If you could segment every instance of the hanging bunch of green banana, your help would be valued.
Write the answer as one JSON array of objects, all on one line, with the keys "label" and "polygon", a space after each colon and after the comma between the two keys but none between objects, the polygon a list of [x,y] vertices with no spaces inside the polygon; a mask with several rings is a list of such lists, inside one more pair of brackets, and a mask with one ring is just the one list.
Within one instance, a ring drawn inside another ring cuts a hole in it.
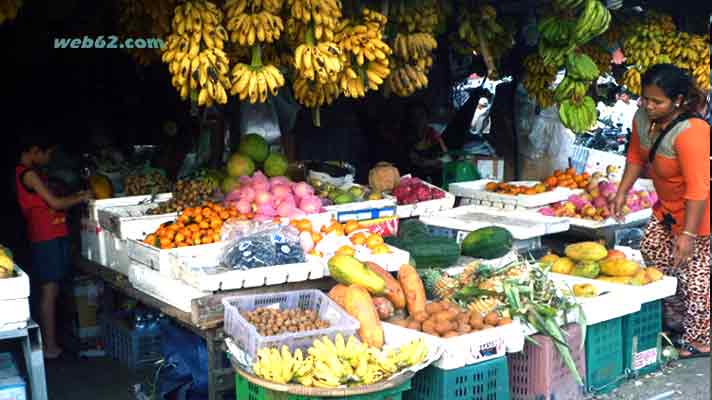
[{"label": "hanging bunch of green banana", "polygon": [[169,64],[169,70],[172,75],[172,85],[179,91],[181,99],[185,100],[189,98],[200,106],[211,106],[216,103],[221,104],[227,103],[227,93],[231,85],[228,75],[229,71],[229,61],[226,54],[223,50],[224,44],[228,39],[228,34],[221,24],[224,16],[223,12],[213,3],[203,0],[191,0],[176,6],[172,23],[172,32],[167,39],[165,48],[162,55],[163,62]]},{"label": "hanging bunch of green banana", "polygon": [[600,0],[585,0],[583,12],[578,16],[574,30],[574,40],[576,45],[579,46],[589,42],[589,41],[605,32],[609,27],[611,16],[610,12]]},{"label": "hanging bunch of green banana", "polygon": [[335,40],[342,52],[341,61],[343,69],[339,78],[339,86],[345,97],[356,98],[364,97],[368,90],[378,90],[390,73],[389,62],[389,57],[392,53],[391,48],[382,40],[385,27],[388,19],[383,14],[363,8],[361,21],[343,20],[336,33]]},{"label": "hanging bunch of green banana", "polygon": [[353,386],[374,384],[386,379],[401,370],[422,363],[427,357],[430,351],[422,339],[414,340],[400,347],[387,351],[369,347],[352,336],[346,340],[341,334],[337,334],[333,341],[326,336],[315,340],[305,354],[298,348],[292,353],[286,345],[279,348],[261,348],[257,354],[257,360],[252,367],[255,375],[267,380],[283,384],[294,383],[309,387],[333,388],[345,385]]},{"label": "hanging bunch of green banana", "polygon": [[557,68],[550,64],[545,64],[542,57],[538,54],[531,54],[525,57],[523,64],[525,69],[524,77],[522,83],[528,93],[536,102],[541,108],[548,108],[554,104],[553,92],[549,89],[556,76]]},{"label": "hanging bunch of green banana", "polygon": [[475,11],[471,13],[466,12],[460,15],[457,36],[460,41],[465,41],[469,47],[469,53],[474,52],[483,56],[488,69],[488,76],[497,77],[497,70],[496,66],[498,62],[514,45],[514,32],[509,25],[504,25],[499,21],[496,9],[490,4],[483,4]]},{"label": "hanging bunch of green banana", "polygon": [[580,51],[589,56],[595,63],[598,69],[601,73],[610,72],[612,68],[611,64],[612,60],[611,54],[600,46],[591,42],[587,44],[580,47]]},{"label": "hanging bunch of green banana", "polygon": [[540,35],[538,51],[545,64],[558,66],[564,63],[566,55],[575,50],[576,46],[574,36],[575,21],[559,16],[550,16],[539,22],[538,29]]},{"label": "hanging bunch of green banana", "polygon": [[565,100],[559,103],[559,115],[561,122],[575,133],[583,133],[594,127],[597,121],[597,110],[594,100],[589,96],[584,96],[583,98],[577,99],[574,98]]}]

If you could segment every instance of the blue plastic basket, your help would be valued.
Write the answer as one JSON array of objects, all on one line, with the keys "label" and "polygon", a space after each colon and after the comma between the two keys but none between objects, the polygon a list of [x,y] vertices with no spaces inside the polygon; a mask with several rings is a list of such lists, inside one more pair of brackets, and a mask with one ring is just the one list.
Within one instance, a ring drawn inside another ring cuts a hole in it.
[{"label": "blue plastic basket", "polygon": [[589,326],[587,330],[585,346],[586,352],[586,385],[589,392],[594,393],[608,393],[617,387],[624,377],[623,360],[623,334],[621,317]]},{"label": "blue plastic basket", "polygon": [[640,311],[623,317],[623,327],[624,361],[624,368],[630,371],[641,375],[654,372],[659,368],[661,347],[659,336],[662,329],[662,301],[659,300],[642,304]]},{"label": "blue plastic basket", "polygon": [[159,327],[142,329],[136,329],[131,326],[126,313],[119,313],[112,315],[102,315],[101,319],[102,337],[103,343],[106,351],[109,356],[119,361],[132,370],[137,370],[148,367],[162,358],[161,345],[161,335]]},{"label": "blue plastic basket", "polygon": [[409,400],[510,400],[508,366],[506,356],[487,361],[453,370],[445,370],[432,366],[425,369],[416,374],[412,382],[413,389],[405,394],[404,399]]}]

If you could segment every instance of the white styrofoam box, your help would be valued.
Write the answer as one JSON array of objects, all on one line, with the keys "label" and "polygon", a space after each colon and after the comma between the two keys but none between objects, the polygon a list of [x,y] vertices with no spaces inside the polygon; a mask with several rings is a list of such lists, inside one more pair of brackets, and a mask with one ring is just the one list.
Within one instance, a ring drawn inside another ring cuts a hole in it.
[{"label": "white styrofoam box", "polygon": [[[535,208],[566,200],[570,196],[577,192],[570,189],[558,187],[550,191],[534,195],[509,195],[489,192],[485,190],[487,183],[496,182],[491,180],[479,180],[477,181],[463,182],[453,183],[449,185],[449,192],[459,197],[472,198],[491,202],[494,204],[508,205],[523,208]],[[540,182],[535,182],[525,181],[523,182],[511,182],[511,184],[525,185],[530,186]]]},{"label": "white styrofoam box", "polygon": [[[616,285],[621,287],[613,288],[603,284],[599,281],[592,282],[588,279],[554,273],[550,275],[554,282],[572,291],[574,284],[590,283],[594,286],[599,294],[598,296],[589,298],[579,297],[575,299],[581,306],[586,318],[587,325],[592,325],[634,313],[640,311],[641,303],[636,300],[631,299],[624,285]],[[578,320],[572,316],[572,320]]]},{"label": "white styrofoam box", "polygon": [[25,324],[30,320],[30,310],[28,298],[20,299],[4,300],[0,301],[0,331],[10,330],[18,325]]},{"label": "white styrofoam box", "polygon": [[[115,198],[96,200],[90,200],[87,206],[87,217],[94,222],[99,222],[99,217],[98,210],[113,207],[137,205],[150,201],[152,197],[151,195],[140,195],[138,196],[116,197]],[[157,194],[154,200],[156,202],[162,202],[170,200],[172,197],[172,193],[160,193],[162,194]]]},{"label": "white styrofoam box", "polygon": [[646,209],[631,213],[625,216],[624,220],[620,222],[613,218],[609,218],[603,221],[598,221],[579,218],[561,218],[568,220],[571,225],[583,228],[592,229],[598,229],[612,226],[629,224],[649,220],[653,213],[651,208]]},{"label": "white styrofoam box", "polygon": [[30,281],[28,276],[19,266],[15,265],[14,268],[16,272],[16,276],[11,278],[0,279],[0,301],[4,300],[25,299],[29,298],[30,294]]},{"label": "white styrofoam box", "polygon": [[[445,193],[445,197],[441,199],[436,199],[427,201],[419,202],[415,204],[405,205],[397,205],[397,214],[400,219],[433,214],[453,208],[456,200],[456,196],[446,191],[442,191]],[[422,182],[431,188],[435,188],[442,190],[426,182]]]},{"label": "white styrofoam box", "polygon": [[[604,290],[613,292],[623,290],[625,293],[625,301],[643,304],[673,296],[677,293],[677,278],[669,276],[664,276],[663,279],[643,286],[634,286],[600,281],[593,279],[580,278],[582,282],[591,283]],[[567,275],[558,276],[559,274],[551,273],[552,277],[560,279],[566,279]]]},{"label": "white styrofoam box", "polygon": [[26,389],[26,384],[24,380],[19,376],[13,376],[15,377],[0,378],[0,400],[27,400]]},{"label": "white styrofoam box", "polygon": [[155,203],[151,204],[117,207],[111,207],[99,210],[99,223],[101,227],[113,233],[122,239],[137,239],[142,238],[156,230],[162,224],[176,219],[179,214],[175,213],[152,215],[146,215],[147,210],[157,207]]},{"label": "white styrofoam box", "polygon": [[[372,262],[380,266],[387,271],[392,272],[398,271],[402,265],[410,263],[410,253],[401,249],[388,245],[392,253],[378,254],[372,254],[370,249],[363,246],[356,246],[356,251],[355,258],[363,262]],[[334,254],[335,247],[332,251],[322,251],[323,257],[307,255],[307,261],[317,263],[323,268],[323,276],[330,276],[328,265],[328,261]],[[318,246],[317,250],[321,251]]]},{"label": "white styrofoam box", "polygon": [[98,264],[106,266],[107,264],[106,233],[102,227],[98,223],[87,218],[83,218],[80,223],[81,251],[83,257]]},{"label": "white styrofoam box", "polygon": [[183,263],[179,268],[179,276],[182,281],[199,290],[208,292],[267,286],[311,280],[320,279],[324,276],[324,269],[322,263],[311,262],[255,268],[248,270],[234,270],[219,266],[189,266]]},{"label": "white styrofoam box", "polygon": [[167,250],[160,249],[137,240],[129,239],[127,242],[128,255],[130,260],[137,262],[157,271],[166,276],[178,278],[181,270],[180,263],[187,262],[191,265],[214,266],[219,265],[221,257],[225,248],[230,242],[225,241],[208,244],[180,248]]},{"label": "white styrofoam box", "polygon": [[544,216],[532,211],[507,211],[477,206],[464,206],[440,213],[419,218],[422,222],[428,225],[469,232],[488,226],[497,226],[505,228],[510,231],[516,240],[525,240],[568,231],[570,227],[568,221],[556,218]]},{"label": "white styrofoam box", "polygon": [[626,161],[626,157],[618,154],[592,149],[588,149],[588,156],[586,162],[585,170],[592,173],[598,171],[602,172],[606,171],[607,166],[612,165],[619,167],[622,172],[625,167]]},{"label": "white styrofoam box", "polygon": [[129,276],[129,270],[130,260],[128,255],[127,240],[125,239],[121,239],[111,232],[105,230],[105,236],[107,256],[107,267],[125,276]]},{"label": "white styrofoam box", "polygon": [[440,369],[451,370],[482,362],[503,356],[508,352],[517,352],[522,350],[524,346],[524,336],[522,328],[518,321],[513,321],[511,324],[445,339],[408,329],[384,322],[384,332],[391,332],[395,335],[401,335],[405,337],[412,336],[424,338],[428,344],[436,343],[443,349],[441,358],[432,364]]},{"label": "white styrofoam box", "polygon": [[396,204],[394,199],[390,198],[385,198],[380,200],[372,200],[339,205],[333,205],[324,207],[325,211],[338,221],[343,223],[349,220],[366,220],[387,217],[395,215]]},{"label": "white styrofoam box", "polygon": [[129,280],[136,289],[143,292],[185,312],[191,312],[191,304],[192,300],[210,295],[210,292],[201,291],[180,280],[170,278],[160,274],[160,273],[141,264],[133,263],[129,266]]}]

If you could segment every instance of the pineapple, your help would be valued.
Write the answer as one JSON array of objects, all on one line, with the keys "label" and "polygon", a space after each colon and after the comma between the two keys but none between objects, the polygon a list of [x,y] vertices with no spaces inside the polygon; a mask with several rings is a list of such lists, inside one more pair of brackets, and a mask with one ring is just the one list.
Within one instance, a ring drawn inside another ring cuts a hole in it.
[{"label": "pineapple", "polygon": [[442,300],[446,300],[450,299],[456,292],[460,287],[459,281],[453,277],[447,276],[443,276],[434,284],[434,293],[436,297]]},{"label": "pineapple", "polygon": [[482,315],[485,315],[497,309],[497,307],[501,305],[500,301],[495,298],[489,297],[482,297],[472,302],[467,305],[467,309],[471,312],[476,312]]},{"label": "pineapple", "polygon": [[437,269],[425,269],[418,271],[424,284],[426,291],[427,297],[431,298],[435,296],[435,285],[437,281],[443,277],[443,273]]},{"label": "pineapple", "polygon": [[467,286],[471,284],[480,266],[480,262],[478,260],[467,265],[463,271],[459,276],[458,279],[461,286]]},{"label": "pineapple", "polygon": [[502,286],[502,278],[498,277],[494,277],[483,281],[479,283],[478,288],[484,290],[495,291]]}]

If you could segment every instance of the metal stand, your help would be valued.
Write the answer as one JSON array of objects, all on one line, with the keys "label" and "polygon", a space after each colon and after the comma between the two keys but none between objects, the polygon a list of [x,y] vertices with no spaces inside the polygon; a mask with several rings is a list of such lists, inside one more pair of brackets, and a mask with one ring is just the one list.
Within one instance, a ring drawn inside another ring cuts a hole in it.
[{"label": "metal stand", "polygon": [[21,339],[31,391],[31,400],[47,400],[47,389],[42,346],[42,339],[39,327],[34,321],[29,321],[27,328],[8,331],[4,332],[0,332],[0,340]]}]

